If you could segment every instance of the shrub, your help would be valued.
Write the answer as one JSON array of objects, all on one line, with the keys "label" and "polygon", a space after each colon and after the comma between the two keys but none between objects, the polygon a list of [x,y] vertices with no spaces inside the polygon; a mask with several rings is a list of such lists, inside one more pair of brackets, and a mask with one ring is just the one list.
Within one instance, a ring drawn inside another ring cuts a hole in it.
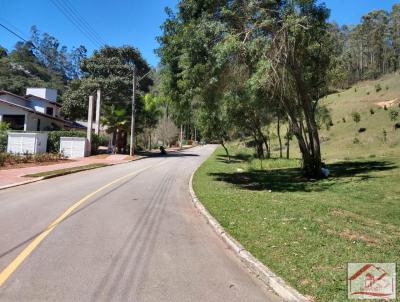
[{"label": "shrub", "polygon": [[375,90],[376,92],[380,92],[382,89],[381,85],[379,83],[375,85]]},{"label": "shrub", "polygon": [[9,130],[9,126],[7,123],[1,122],[0,123],[0,153],[2,152],[6,152],[7,148],[7,139],[8,141],[7,131]]},{"label": "shrub", "polygon": [[360,141],[356,136],[353,140],[353,144],[359,144],[360,142]]},{"label": "shrub", "polygon": [[391,121],[396,121],[398,119],[399,113],[398,111],[394,110],[390,110],[389,114]]},{"label": "shrub", "polygon": [[383,135],[383,141],[386,142],[387,140],[387,133],[386,129],[383,129],[382,133]]},{"label": "shrub", "polygon": [[389,90],[389,86],[387,84],[385,88],[387,90]]},{"label": "shrub", "polygon": [[362,127],[363,128],[359,128],[358,132],[361,133],[365,132],[367,129]]},{"label": "shrub", "polygon": [[352,112],[352,117],[354,121],[354,122],[359,123],[361,121],[361,117],[360,113],[356,112]]},{"label": "shrub", "polygon": [[388,109],[386,105],[384,105],[384,110],[386,110],[387,112]]},{"label": "shrub", "polygon": [[344,116],[342,119],[343,123],[346,123],[346,120]]},{"label": "shrub", "polygon": [[0,153],[0,166],[4,166],[5,163],[7,159],[7,154],[5,153]]},{"label": "shrub", "polygon": [[365,94],[370,95],[370,92],[368,92]]},{"label": "shrub", "polygon": [[357,92],[357,88],[355,86],[354,91],[355,92]]},{"label": "shrub", "polygon": [[373,108],[370,108],[370,114],[373,115],[374,115],[375,112]]}]

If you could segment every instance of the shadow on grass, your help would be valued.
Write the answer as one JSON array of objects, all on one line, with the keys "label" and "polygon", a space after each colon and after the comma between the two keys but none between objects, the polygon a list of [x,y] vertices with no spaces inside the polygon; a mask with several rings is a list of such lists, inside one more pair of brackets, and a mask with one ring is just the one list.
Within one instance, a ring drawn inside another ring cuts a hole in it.
[{"label": "shadow on grass", "polygon": [[310,181],[303,176],[303,172],[301,168],[286,168],[270,170],[256,170],[248,172],[228,173],[209,173],[215,180],[222,181],[235,185],[243,189],[254,190],[271,190],[275,192],[313,192],[323,191],[340,182],[342,184],[346,182],[363,181],[377,177],[371,175],[372,172],[392,170],[398,167],[393,162],[385,161],[355,161],[353,162],[341,162],[329,165],[328,168],[331,172],[331,176],[327,179]]},{"label": "shadow on grass", "polygon": [[243,154],[230,155],[230,162],[228,160],[228,159],[227,155],[219,155],[217,158],[217,160],[223,162],[228,163],[232,163],[246,162],[250,161],[253,157],[252,155],[243,153]]}]

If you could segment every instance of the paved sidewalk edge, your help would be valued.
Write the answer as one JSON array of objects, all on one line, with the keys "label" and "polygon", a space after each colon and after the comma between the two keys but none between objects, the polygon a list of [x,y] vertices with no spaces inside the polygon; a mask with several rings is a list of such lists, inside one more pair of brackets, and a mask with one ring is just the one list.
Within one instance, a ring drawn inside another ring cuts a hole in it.
[{"label": "paved sidewalk edge", "polygon": [[90,169],[83,170],[79,170],[74,172],[60,174],[56,175],[40,177],[22,182],[12,184],[3,186],[0,187],[0,190],[3,190],[28,184],[48,179],[55,178],[77,173],[86,171],[91,170],[118,165],[125,164],[135,161],[141,160],[146,158],[148,158],[143,156],[136,159],[131,160],[123,162],[113,163],[111,163],[106,166],[102,166]]},{"label": "paved sidewalk edge", "polygon": [[285,281],[274,273],[257,259],[238,242],[234,238],[229,235],[213,216],[208,211],[197,197],[193,188],[193,177],[200,165],[192,174],[189,183],[189,189],[192,201],[195,207],[201,213],[217,235],[222,238],[222,239],[242,262],[270,289],[271,289],[278,295],[284,299],[291,302],[308,302],[309,300],[292,287],[285,283]]}]

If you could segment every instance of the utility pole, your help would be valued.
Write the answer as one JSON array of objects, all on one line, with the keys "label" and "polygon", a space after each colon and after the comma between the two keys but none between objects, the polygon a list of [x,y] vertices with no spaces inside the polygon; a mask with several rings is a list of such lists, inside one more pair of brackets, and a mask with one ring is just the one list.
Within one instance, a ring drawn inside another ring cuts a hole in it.
[{"label": "utility pole", "polygon": [[180,132],[180,148],[181,150],[183,146],[182,142],[183,138],[183,126],[181,123]]},{"label": "utility pole", "polygon": [[133,156],[135,152],[134,147],[134,143],[135,119],[135,100],[136,80],[136,68],[134,64],[133,67],[133,74],[132,93],[132,105],[131,122],[131,126],[130,145],[130,156]]},{"label": "utility pole", "polygon": [[88,154],[90,154],[92,139],[92,130],[93,112],[93,95],[92,93],[89,97],[88,113],[87,130],[88,149]]},{"label": "utility pole", "polygon": [[100,129],[100,116],[101,98],[101,90],[99,89],[97,90],[96,107],[96,119],[95,134],[98,135],[99,135]]}]

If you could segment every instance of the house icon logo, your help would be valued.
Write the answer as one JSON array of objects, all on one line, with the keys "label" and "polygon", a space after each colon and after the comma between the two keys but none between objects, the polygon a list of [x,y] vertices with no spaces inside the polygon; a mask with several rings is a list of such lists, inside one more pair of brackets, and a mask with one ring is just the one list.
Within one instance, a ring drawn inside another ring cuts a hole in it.
[{"label": "house icon logo", "polygon": [[396,263],[348,263],[348,299],[376,299],[387,300],[396,299]]}]

